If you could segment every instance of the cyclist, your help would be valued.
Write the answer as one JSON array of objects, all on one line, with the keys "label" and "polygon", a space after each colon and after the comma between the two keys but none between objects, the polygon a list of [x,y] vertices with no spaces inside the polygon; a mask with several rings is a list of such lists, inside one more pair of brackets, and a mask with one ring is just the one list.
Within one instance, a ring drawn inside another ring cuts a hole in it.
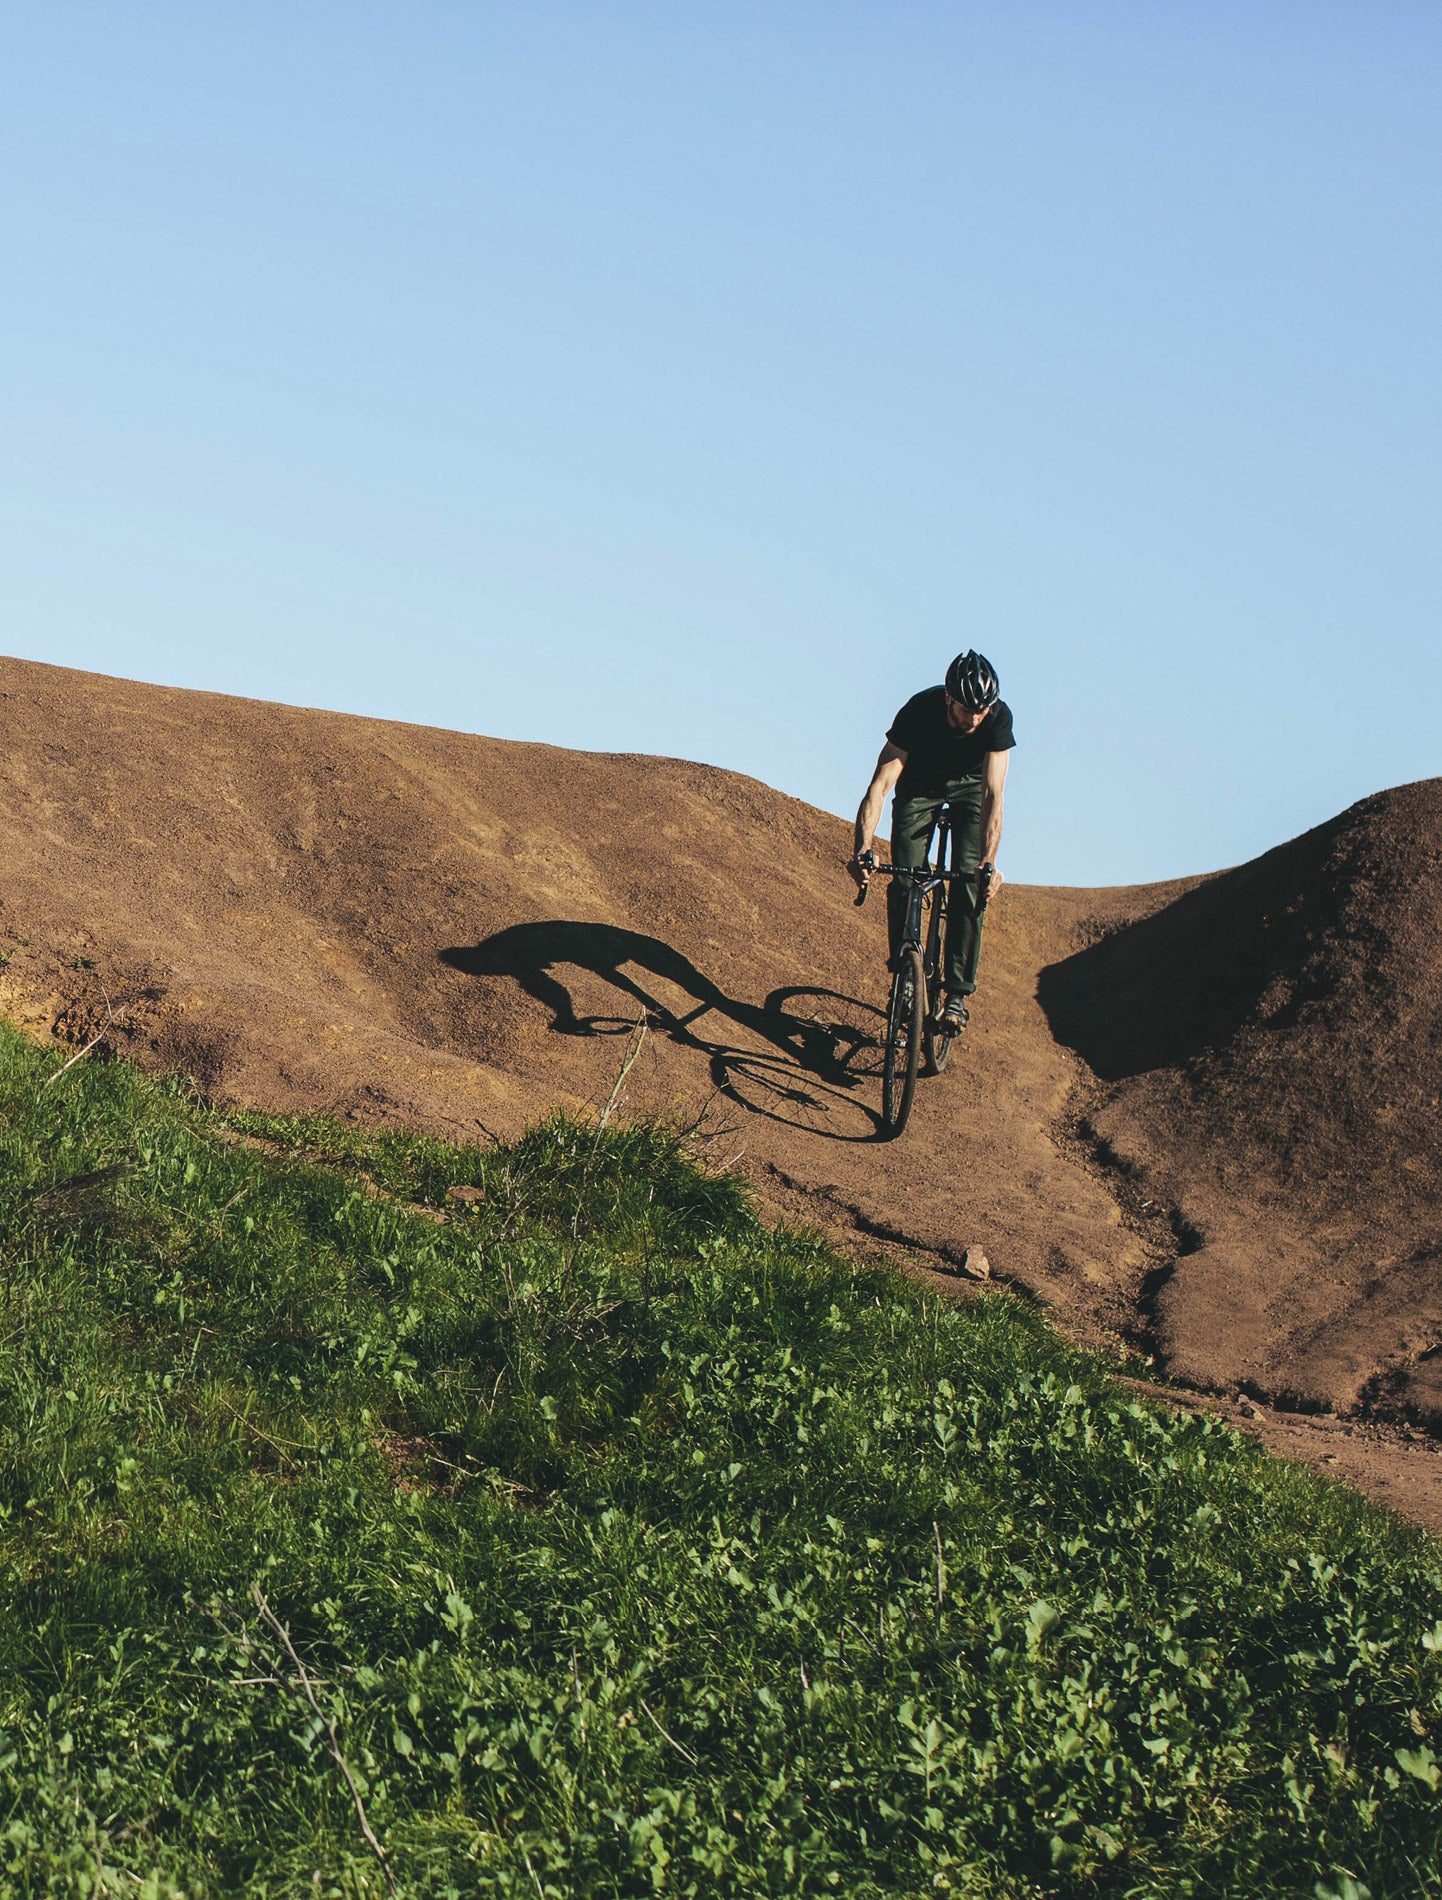
[{"label": "cyclist", "polygon": [[[984,656],[972,649],[952,660],[944,684],[917,693],[896,713],[855,820],[855,852],[847,867],[860,889],[869,884],[873,842],[888,794],[893,793],[891,860],[900,867],[920,867],[942,804],[950,802],[954,815],[955,869],[971,875],[949,887],[944,971],[945,995],[939,1026],[957,1034],[968,1022],[967,997],[975,991],[984,904],[1003,881],[995,863],[1002,832],[1004,787],[1010,749],[1015,746],[1012,712],[999,697],[998,675]],[[887,892],[890,952],[894,963],[905,924],[908,895],[904,879],[890,879]]]}]

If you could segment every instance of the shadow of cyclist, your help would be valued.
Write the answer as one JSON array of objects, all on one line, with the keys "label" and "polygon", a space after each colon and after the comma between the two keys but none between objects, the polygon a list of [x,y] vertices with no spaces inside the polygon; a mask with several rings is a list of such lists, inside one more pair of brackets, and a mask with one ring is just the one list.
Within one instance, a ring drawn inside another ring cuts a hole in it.
[{"label": "shadow of cyclist", "polygon": [[[736,1097],[735,1077],[760,1065],[813,1075],[831,1087],[849,1091],[871,1075],[881,1013],[868,1005],[826,990],[777,989],[759,1006],[730,996],[688,958],[663,941],[629,929],[601,923],[551,920],[507,927],[477,945],[442,949],[440,961],[472,976],[508,976],[551,1011],[553,1030],[574,1037],[627,1033],[639,1012],[677,1043],[709,1058],[717,1085]],[[555,972],[568,965],[602,978],[633,1005],[630,1016],[581,1015],[569,988]],[[733,1025],[774,1048],[784,1060],[734,1044],[722,1025]],[[834,1005],[831,1022],[816,1021],[786,1006],[807,1000]],[[658,984],[668,985],[692,1000],[695,1007],[679,1009],[658,993]],[[709,1016],[721,1019],[713,1026],[702,1021]],[[746,1101],[755,1112],[772,1112]]]}]

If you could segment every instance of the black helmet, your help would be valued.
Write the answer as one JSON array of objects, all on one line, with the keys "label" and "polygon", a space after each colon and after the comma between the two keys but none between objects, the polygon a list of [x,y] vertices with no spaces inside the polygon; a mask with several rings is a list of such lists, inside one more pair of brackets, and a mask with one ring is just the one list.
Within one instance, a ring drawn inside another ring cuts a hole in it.
[{"label": "black helmet", "polygon": [[986,658],[973,649],[954,658],[947,671],[944,687],[951,697],[973,711],[983,711],[994,703],[999,693],[999,683],[996,673]]}]

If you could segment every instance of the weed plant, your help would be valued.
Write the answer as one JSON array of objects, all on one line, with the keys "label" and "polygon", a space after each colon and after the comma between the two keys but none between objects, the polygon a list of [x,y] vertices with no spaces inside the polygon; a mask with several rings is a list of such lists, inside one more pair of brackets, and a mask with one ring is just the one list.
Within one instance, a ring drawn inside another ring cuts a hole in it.
[{"label": "weed plant", "polygon": [[1342,1489],[1275,1462],[1215,1423],[1141,1403],[1004,1295],[952,1306],[755,1217],[738,1182],[702,1171],[666,1129],[549,1122],[510,1147],[479,1149],[207,1109],[118,1063],[74,1066],[0,1034],[0,1729],[0,1885],[10,1894],[542,1895],[1374,1896],[1436,1892],[1442,1615],[1437,1548]]}]

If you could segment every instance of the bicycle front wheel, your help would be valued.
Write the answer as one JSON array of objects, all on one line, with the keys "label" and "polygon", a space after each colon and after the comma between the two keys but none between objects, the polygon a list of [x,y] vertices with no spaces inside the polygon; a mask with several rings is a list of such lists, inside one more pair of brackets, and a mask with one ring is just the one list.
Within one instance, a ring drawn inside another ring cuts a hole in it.
[{"label": "bicycle front wheel", "polygon": [[893,978],[888,1013],[886,1052],[883,1071],[882,1132],[888,1140],[901,1134],[909,1117],[921,1058],[926,1000],[926,984],[921,953],[914,948],[903,952]]},{"label": "bicycle front wheel", "polygon": [[924,1019],[924,1052],[928,1073],[940,1075],[946,1068],[954,1038],[939,1028],[939,1017],[945,994],[942,975],[943,941],[948,899],[942,895],[952,887],[944,886],[933,896],[928,924],[924,962],[927,986]]}]

